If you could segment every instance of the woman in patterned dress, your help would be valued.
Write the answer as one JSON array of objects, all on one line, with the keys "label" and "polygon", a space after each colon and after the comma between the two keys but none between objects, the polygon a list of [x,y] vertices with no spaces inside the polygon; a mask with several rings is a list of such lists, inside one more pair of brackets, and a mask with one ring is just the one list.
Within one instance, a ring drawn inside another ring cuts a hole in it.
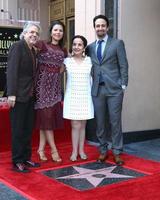
[{"label": "woman in patterned dress", "polygon": [[62,22],[58,21],[54,21],[51,25],[49,31],[50,37],[51,37],[49,42],[42,41],[38,42],[36,46],[38,53],[38,71],[36,85],[36,101],[35,105],[36,113],[36,120],[35,124],[36,128],[40,129],[40,138],[38,152],[40,160],[47,161],[47,158],[44,151],[47,141],[51,149],[51,156],[53,161],[57,162],[61,162],[62,160],[58,152],[57,148],[55,144],[53,130],[64,127],[63,126],[62,108],[61,103],[61,74],[64,70],[63,62],[65,57],[65,52],[63,48],[64,32],[64,26]]},{"label": "woman in patterned dress", "polygon": [[72,40],[72,56],[65,59],[64,64],[66,65],[67,77],[66,89],[65,93],[64,102],[63,113],[63,117],[71,120],[72,132],[72,153],[70,159],[72,161],[76,161],[79,153],[80,158],[86,160],[87,156],[84,151],[85,134],[86,120],[94,118],[94,114],[91,93],[91,69],[92,65],[90,57],[84,55],[86,46],[87,46],[87,39],[80,35],[75,35]]}]

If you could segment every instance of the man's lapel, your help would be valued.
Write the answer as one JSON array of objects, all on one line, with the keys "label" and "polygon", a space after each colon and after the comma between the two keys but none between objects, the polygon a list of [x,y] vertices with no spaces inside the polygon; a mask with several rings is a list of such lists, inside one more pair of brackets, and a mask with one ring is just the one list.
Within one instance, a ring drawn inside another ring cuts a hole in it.
[{"label": "man's lapel", "polygon": [[95,60],[93,61],[97,63],[98,65],[99,63],[99,61],[97,57],[96,48],[96,40],[92,45],[92,51],[93,57],[92,55],[92,60]]},{"label": "man's lapel", "polygon": [[110,37],[108,37],[107,41],[103,54],[101,63],[105,60],[107,56],[107,52],[112,42],[112,38]]}]

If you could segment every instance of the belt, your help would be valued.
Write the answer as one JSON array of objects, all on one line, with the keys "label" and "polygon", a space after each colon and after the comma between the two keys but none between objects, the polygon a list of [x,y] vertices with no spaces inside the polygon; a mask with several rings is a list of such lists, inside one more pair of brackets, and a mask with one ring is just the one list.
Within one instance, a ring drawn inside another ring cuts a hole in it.
[{"label": "belt", "polygon": [[101,82],[100,81],[99,86],[105,86],[105,82]]}]

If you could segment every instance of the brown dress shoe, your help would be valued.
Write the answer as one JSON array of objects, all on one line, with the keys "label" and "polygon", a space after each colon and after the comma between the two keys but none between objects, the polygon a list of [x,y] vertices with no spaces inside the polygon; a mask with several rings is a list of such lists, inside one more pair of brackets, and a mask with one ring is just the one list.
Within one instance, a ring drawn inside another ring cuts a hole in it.
[{"label": "brown dress shoe", "polygon": [[97,160],[98,163],[102,163],[105,162],[106,158],[107,159],[108,156],[105,152],[104,154],[100,154]]},{"label": "brown dress shoe", "polygon": [[121,155],[114,155],[114,158],[115,162],[118,166],[122,166],[124,163],[123,159],[119,156]]}]

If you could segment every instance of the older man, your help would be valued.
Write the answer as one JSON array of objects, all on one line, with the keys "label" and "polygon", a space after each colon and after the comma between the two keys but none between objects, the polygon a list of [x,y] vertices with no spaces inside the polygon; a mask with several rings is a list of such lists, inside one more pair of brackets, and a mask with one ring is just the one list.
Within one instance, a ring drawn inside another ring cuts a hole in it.
[{"label": "older man", "polygon": [[40,27],[37,23],[29,23],[25,24],[23,31],[20,37],[21,40],[13,44],[10,49],[8,57],[7,76],[7,90],[8,102],[10,106],[10,115],[12,138],[12,154],[13,170],[20,172],[29,172],[28,167],[40,167],[39,163],[34,163],[36,162],[31,161],[31,140],[34,118],[34,80],[36,69],[36,60],[35,51],[33,45],[39,40]]}]

